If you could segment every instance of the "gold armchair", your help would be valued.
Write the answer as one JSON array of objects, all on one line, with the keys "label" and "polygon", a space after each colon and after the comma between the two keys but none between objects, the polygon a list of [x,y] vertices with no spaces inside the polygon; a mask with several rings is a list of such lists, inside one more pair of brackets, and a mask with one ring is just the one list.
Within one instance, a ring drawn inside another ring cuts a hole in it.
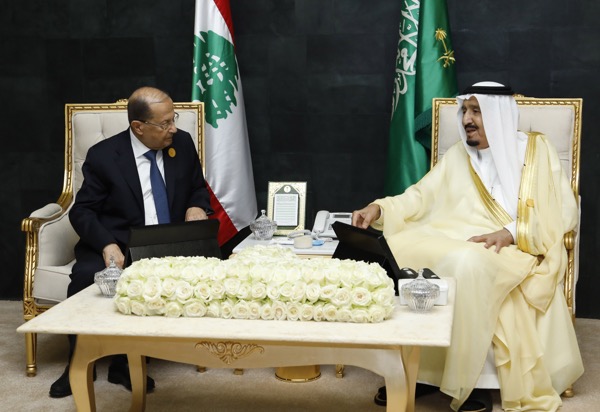
[{"label": "gold armchair", "polygon": [[[65,104],[65,156],[63,190],[57,202],[49,204],[35,211],[22,221],[21,228],[26,234],[23,307],[24,320],[29,320],[66,298],[69,277],[75,258],[73,250],[78,238],[69,221],[68,213],[83,180],[81,169],[89,148],[96,143],[128,128],[126,100],[111,104]],[[195,143],[201,162],[204,158],[204,103],[174,103],[175,110],[179,115],[177,127],[190,133]],[[36,376],[36,352],[37,338],[35,334],[26,334],[26,372],[28,376]]]},{"label": "gold armchair", "polygon": [[[520,113],[519,130],[526,132],[535,131],[543,133],[553,144],[556,148],[564,170],[569,180],[580,209],[579,183],[579,169],[582,105],[582,99],[531,98],[518,96],[516,98]],[[460,139],[456,123],[457,104],[455,99],[437,98],[433,100],[432,121],[432,143],[431,162],[432,168],[444,154],[448,148]],[[566,235],[564,241],[568,256],[568,264],[562,285],[569,311],[573,321],[575,320],[575,287],[578,277],[579,223],[577,228]],[[565,391],[563,395],[569,397],[574,395],[571,388]],[[496,368],[491,367],[494,373]]]}]

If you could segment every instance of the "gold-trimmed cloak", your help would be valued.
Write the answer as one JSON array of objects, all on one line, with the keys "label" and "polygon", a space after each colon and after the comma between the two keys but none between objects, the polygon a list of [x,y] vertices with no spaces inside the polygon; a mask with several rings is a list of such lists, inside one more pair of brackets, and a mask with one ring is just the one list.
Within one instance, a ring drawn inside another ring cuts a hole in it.
[{"label": "gold-trimmed cloak", "polygon": [[399,265],[417,269],[427,267],[439,275],[457,278],[456,304],[451,346],[447,348],[422,348],[419,380],[439,386],[443,392],[454,398],[451,407],[456,410],[466,399],[476,384],[492,341],[494,349],[504,408],[508,410],[556,410],[562,404],[559,395],[584,372],[573,326],[560,285],[566,266],[567,258],[563,240],[564,234],[574,229],[577,221],[577,205],[555,150],[541,134],[530,134],[522,176],[518,209],[516,244],[503,248],[499,254],[480,243],[466,242],[471,237],[501,230],[506,223],[506,214],[498,204],[490,198],[471,168],[470,159],[461,141],[451,147],[440,161],[421,181],[407,189],[402,195],[380,199],[374,202],[381,207],[382,217],[372,226],[382,230]]}]

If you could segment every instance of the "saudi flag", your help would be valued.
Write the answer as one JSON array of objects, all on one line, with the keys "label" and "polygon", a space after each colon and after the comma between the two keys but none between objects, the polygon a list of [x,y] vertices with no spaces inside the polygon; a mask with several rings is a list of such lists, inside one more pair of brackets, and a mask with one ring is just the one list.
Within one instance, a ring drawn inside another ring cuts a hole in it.
[{"label": "saudi flag", "polygon": [[429,168],[429,156],[431,137],[431,105],[433,97],[452,97],[457,95],[457,88],[454,53],[450,39],[450,34],[446,4],[446,0],[405,0],[402,7],[393,95],[393,103],[385,187],[386,195],[401,194],[405,189],[419,180],[426,174]]},{"label": "saudi flag", "polygon": [[211,204],[216,216],[220,220],[219,245],[223,244],[243,228],[249,225],[257,217],[257,208],[241,81],[235,51],[231,14],[229,0],[196,0],[195,13],[192,100],[205,102],[205,158],[206,178],[211,194]]}]

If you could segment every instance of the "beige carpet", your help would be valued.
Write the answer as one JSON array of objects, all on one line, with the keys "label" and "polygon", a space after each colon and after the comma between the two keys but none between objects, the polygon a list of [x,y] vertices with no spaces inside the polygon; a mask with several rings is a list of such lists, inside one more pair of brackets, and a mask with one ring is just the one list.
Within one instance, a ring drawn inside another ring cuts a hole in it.
[{"label": "beige carpet", "polygon": [[[385,412],[385,408],[375,405],[372,400],[377,388],[383,384],[383,379],[372,372],[347,365],[344,379],[336,379],[333,366],[322,366],[322,377],[310,383],[288,383],[277,380],[274,376],[274,369],[258,369],[246,370],[243,376],[234,375],[231,369],[211,369],[204,373],[197,373],[194,366],[154,360],[148,366],[149,374],[155,378],[157,385],[155,392],[147,396],[147,411],[258,412],[306,412],[345,412],[350,411],[371,412]],[[76,411],[72,397],[57,399],[48,398],[50,384],[64,371],[67,342],[65,336],[43,335],[38,336],[38,376],[31,378],[26,377],[24,371],[24,337],[14,331],[22,322],[22,302],[0,300],[0,411]],[[586,367],[585,375],[575,384],[575,398],[563,399],[564,404],[561,412],[599,411],[600,399],[600,320],[578,319],[576,326]],[[107,361],[101,360],[98,364],[98,379],[95,383],[97,411],[128,411],[131,394],[120,386],[108,383],[106,379]],[[416,412],[450,411],[449,398],[439,392],[416,400]],[[494,411],[500,411],[498,391],[494,391],[495,406]]]}]

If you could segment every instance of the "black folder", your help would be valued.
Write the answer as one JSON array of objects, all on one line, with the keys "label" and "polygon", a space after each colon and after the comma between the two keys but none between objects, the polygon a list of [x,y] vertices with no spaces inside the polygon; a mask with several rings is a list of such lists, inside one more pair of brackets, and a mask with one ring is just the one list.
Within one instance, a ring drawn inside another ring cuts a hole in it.
[{"label": "black folder", "polygon": [[205,220],[134,227],[130,228],[130,237],[126,255],[128,263],[144,258],[174,256],[201,256],[222,258],[217,239],[219,227],[219,221],[215,219]]},{"label": "black folder", "polygon": [[408,274],[399,267],[382,233],[371,229],[363,229],[337,221],[331,225],[337,236],[339,243],[332,257],[340,259],[351,259],[380,264],[386,271],[388,275],[394,282],[394,287],[397,295],[398,293],[398,280],[402,278],[406,278]]}]

